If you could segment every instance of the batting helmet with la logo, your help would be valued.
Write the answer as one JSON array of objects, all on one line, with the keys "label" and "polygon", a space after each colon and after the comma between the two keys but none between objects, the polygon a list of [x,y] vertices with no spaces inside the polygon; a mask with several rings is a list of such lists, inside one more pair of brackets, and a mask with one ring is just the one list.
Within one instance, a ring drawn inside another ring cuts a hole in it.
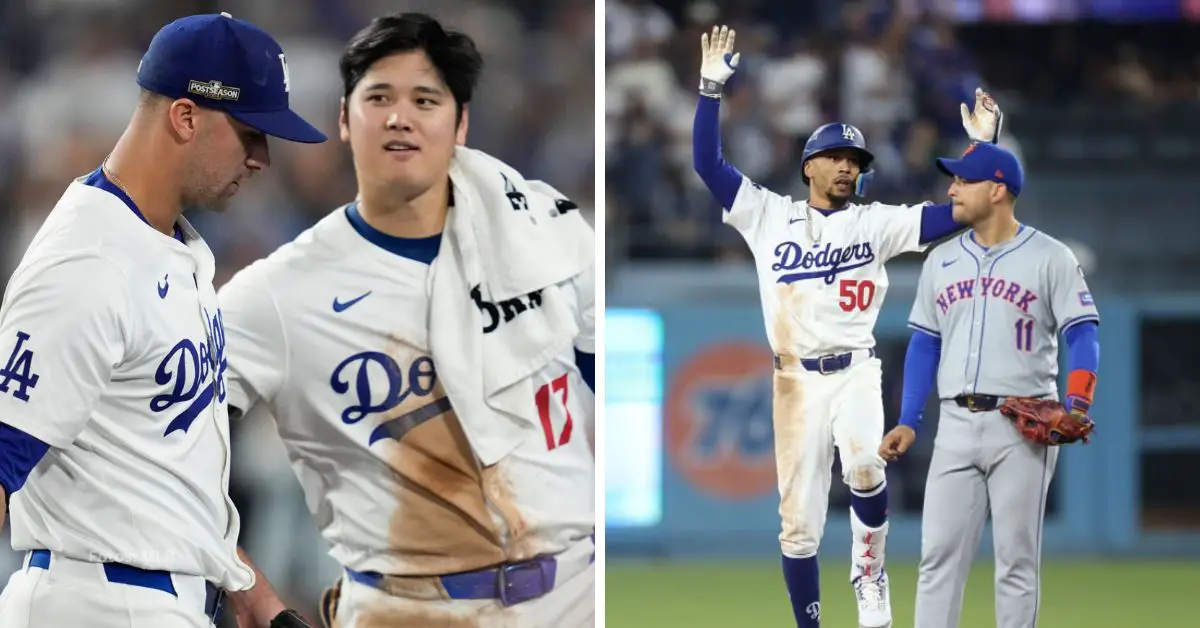
[{"label": "batting helmet with la logo", "polygon": [[[860,197],[866,195],[867,187],[875,172],[869,167],[874,159],[873,154],[867,150],[864,136],[860,130],[852,125],[841,123],[830,123],[817,128],[808,139],[803,150],[801,166],[811,158],[831,150],[847,148],[852,149],[858,156],[860,172],[855,183],[855,194]],[[809,178],[802,174],[804,184],[809,185]]]}]

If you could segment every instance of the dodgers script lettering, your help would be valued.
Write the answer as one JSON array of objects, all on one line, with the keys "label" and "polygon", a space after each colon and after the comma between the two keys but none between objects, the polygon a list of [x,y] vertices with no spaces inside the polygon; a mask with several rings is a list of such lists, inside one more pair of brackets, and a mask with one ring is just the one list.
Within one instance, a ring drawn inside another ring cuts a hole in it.
[{"label": "dodgers script lettering", "polygon": [[811,250],[806,250],[796,242],[786,241],[779,244],[774,250],[776,261],[772,266],[773,271],[790,271],[801,270],[805,272],[793,272],[781,274],[776,283],[788,284],[809,279],[823,279],[826,284],[833,285],[838,274],[868,265],[877,259],[870,242],[864,242],[836,248],[830,243],[826,243],[823,248],[815,244]]},{"label": "dodgers script lettering", "polygon": [[[180,404],[189,404],[170,423],[164,432],[164,437],[176,431],[186,432],[201,413],[212,404],[215,395],[218,400],[224,401],[226,396],[224,375],[227,369],[228,363],[225,353],[225,336],[221,311],[211,316],[205,309],[205,317],[210,323],[208,338],[198,341],[185,338],[176,343],[159,364],[155,374],[155,381],[158,385],[167,387],[167,391],[150,399],[149,408],[154,413],[164,412]],[[212,376],[211,385],[206,384]]]}]

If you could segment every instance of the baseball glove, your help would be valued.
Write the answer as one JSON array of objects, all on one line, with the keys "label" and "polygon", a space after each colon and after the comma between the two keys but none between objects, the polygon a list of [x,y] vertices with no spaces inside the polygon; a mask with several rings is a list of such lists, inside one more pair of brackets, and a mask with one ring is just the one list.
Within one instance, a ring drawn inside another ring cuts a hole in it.
[{"label": "baseball glove", "polygon": [[1006,399],[1000,409],[1001,413],[1012,421],[1023,437],[1033,442],[1051,446],[1065,445],[1080,441],[1086,444],[1095,427],[1093,421],[1085,415],[1070,412],[1058,401],[1051,399],[1042,399],[1011,397]]}]

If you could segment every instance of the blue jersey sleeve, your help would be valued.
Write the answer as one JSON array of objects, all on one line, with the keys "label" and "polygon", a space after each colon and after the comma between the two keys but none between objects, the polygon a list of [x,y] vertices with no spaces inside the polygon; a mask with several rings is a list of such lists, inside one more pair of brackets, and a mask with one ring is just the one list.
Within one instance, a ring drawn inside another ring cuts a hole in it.
[{"label": "blue jersey sleeve", "polygon": [[49,445],[41,440],[5,423],[0,423],[0,484],[4,489],[7,499],[11,499],[11,495],[22,488],[29,475],[49,450]]},{"label": "blue jersey sleeve", "polygon": [[942,205],[926,205],[922,209],[919,240],[921,244],[926,244],[950,235],[966,227],[955,221],[952,215],[952,205],[948,204]]},{"label": "blue jersey sleeve", "polygon": [[693,133],[693,149],[694,169],[706,186],[723,208],[728,209],[732,207],[743,180],[743,174],[723,159],[720,139],[719,116],[719,100],[700,95],[694,120]]},{"label": "blue jersey sleeve", "polygon": [[941,347],[941,339],[919,330],[914,330],[906,352],[903,375],[903,388],[899,423],[918,431],[923,418],[923,413],[926,402],[936,383]]}]

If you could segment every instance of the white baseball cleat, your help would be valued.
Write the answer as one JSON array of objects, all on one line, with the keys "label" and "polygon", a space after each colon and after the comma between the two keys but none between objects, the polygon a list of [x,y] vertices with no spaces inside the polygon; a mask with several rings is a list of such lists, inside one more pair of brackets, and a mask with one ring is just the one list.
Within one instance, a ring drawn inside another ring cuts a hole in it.
[{"label": "white baseball cleat", "polygon": [[861,628],[889,628],[892,623],[888,577],[886,571],[882,571],[879,576],[860,576],[852,583],[855,589],[858,608],[859,624]]}]

